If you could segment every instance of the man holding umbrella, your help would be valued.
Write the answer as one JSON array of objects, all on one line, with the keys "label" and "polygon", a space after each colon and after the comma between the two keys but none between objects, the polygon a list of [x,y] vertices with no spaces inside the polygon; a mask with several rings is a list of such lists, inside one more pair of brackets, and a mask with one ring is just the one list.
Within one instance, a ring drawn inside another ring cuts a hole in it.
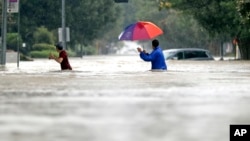
[{"label": "man holding umbrella", "polygon": [[167,70],[167,65],[166,65],[164,56],[162,50],[159,45],[159,41],[155,39],[155,40],[152,41],[152,47],[153,51],[149,54],[150,53],[146,53],[146,51],[141,48],[138,47],[137,49],[140,54],[140,58],[144,60],[145,61],[149,62],[150,60],[151,64],[151,69],[154,70]]},{"label": "man holding umbrella", "polygon": [[[163,31],[157,26],[153,23],[148,21],[140,21],[135,23],[134,23],[127,26],[119,36],[118,39],[121,40],[128,40],[132,41],[137,40],[147,40],[152,39],[159,35],[163,34]],[[159,46],[159,42],[158,40],[154,40],[152,41],[152,45],[153,51],[149,54],[145,51],[140,48],[137,48],[138,52],[140,53],[140,57],[145,61],[150,61],[152,65],[151,69],[154,70],[167,70],[167,65],[166,65],[164,56],[162,50]]]}]

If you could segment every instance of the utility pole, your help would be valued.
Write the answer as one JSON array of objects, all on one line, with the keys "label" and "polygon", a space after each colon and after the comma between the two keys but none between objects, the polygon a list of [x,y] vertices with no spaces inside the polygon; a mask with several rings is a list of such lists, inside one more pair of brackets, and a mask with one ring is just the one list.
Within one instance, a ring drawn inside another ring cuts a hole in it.
[{"label": "utility pole", "polygon": [[66,35],[65,20],[65,16],[66,18],[65,13],[65,0],[62,0],[62,44],[64,49],[66,49]]},{"label": "utility pole", "polygon": [[6,63],[6,42],[7,26],[7,0],[2,0],[2,31],[1,35],[2,34],[1,45],[2,49],[1,47],[1,65],[5,65]]},{"label": "utility pole", "polygon": [[220,52],[220,56],[221,56],[220,60],[224,60],[223,57],[224,53],[223,44],[225,42],[221,41]]},{"label": "utility pole", "polygon": [[18,23],[17,28],[18,28],[17,43],[17,66],[19,69],[20,59],[20,34],[19,36],[20,32],[20,1],[18,1]]}]

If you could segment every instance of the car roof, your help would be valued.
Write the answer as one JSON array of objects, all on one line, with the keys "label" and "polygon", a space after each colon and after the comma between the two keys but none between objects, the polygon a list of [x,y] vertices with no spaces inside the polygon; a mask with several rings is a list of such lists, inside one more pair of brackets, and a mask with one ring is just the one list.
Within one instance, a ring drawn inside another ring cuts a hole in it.
[{"label": "car roof", "polygon": [[169,49],[163,50],[168,52],[175,51],[207,51],[209,50],[198,48],[176,48],[172,49]]}]

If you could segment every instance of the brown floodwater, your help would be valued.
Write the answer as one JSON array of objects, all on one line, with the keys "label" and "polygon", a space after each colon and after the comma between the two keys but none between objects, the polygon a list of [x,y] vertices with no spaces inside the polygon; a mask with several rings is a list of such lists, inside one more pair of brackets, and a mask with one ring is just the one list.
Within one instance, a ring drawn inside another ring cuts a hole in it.
[{"label": "brown floodwater", "polygon": [[110,141],[223,141],[229,141],[229,124],[250,124],[250,96],[249,92],[250,80],[250,61],[244,61],[167,61],[168,71],[164,72],[159,72],[149,71],[150,67],[150,63],[143,62],[138,56],[120,56],[88,56],[81,58],[69,58],[74,71],[60,71],[60,67],[55,61],[44,59],[36,59],[31,62],[20,62],[20,66],[18,69],[15,63],[10,63],[5,66],[0,68],[0,137],[1,141]]}]

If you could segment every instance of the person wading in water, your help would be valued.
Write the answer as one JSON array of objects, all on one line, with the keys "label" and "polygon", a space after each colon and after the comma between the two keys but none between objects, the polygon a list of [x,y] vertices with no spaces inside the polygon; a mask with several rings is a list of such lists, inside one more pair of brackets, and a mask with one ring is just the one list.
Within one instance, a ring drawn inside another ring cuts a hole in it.
[{"label": "person wading in water", "polygon": [[53,59],[61,65],[61,70],[72,70],[72,68],[69,62],[67,53],[64,49],[63,51],[63,46],[59,43],[55,45],[56,49],[56,50],[59,54],[59,57],[56,57],[52,54],[49,55],[49,59]]}]

